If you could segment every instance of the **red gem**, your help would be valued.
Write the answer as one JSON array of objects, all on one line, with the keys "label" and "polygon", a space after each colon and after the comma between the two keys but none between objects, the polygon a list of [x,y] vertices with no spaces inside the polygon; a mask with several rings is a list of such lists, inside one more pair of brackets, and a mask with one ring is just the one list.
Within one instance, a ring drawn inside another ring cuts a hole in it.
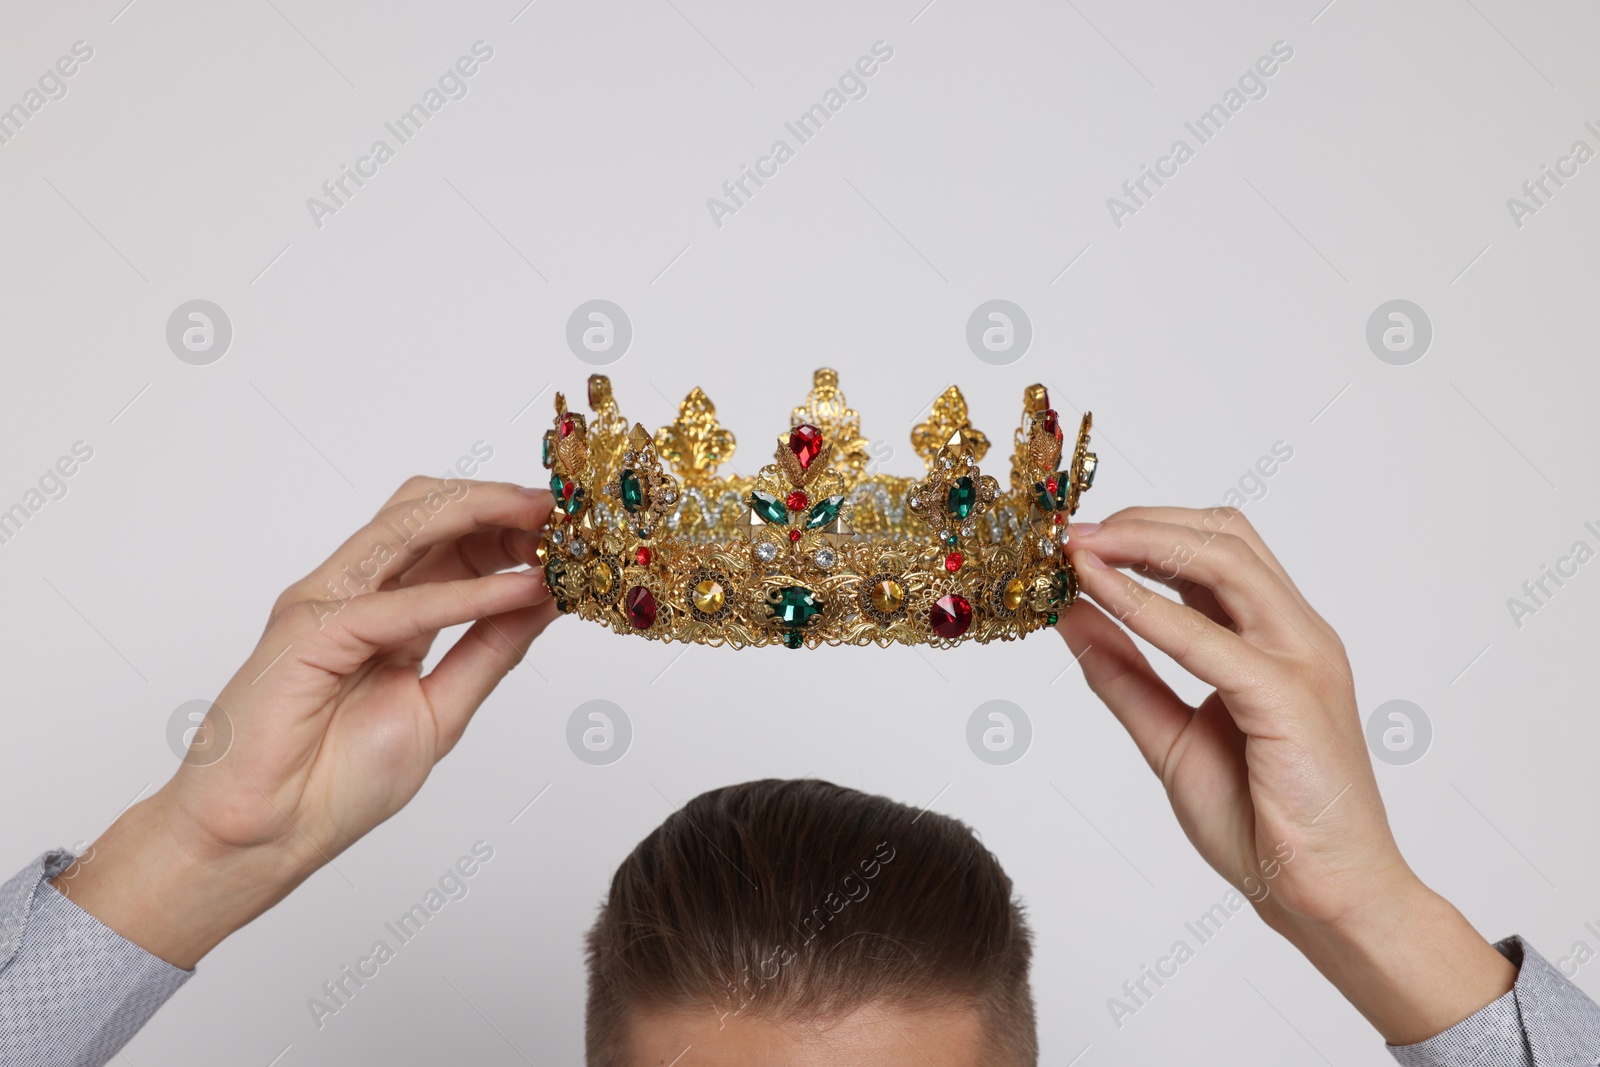
[{"label": "red gem", "polygon": [[559,422],[559,433],[560,437],[564,438],[570,435],[576,429],[576,423],[575,414],[568,412],[563,414]]},{"label": "red gem", "polygon": [[807,508],[809,504],[809,500],[807,494],[800,490],[796,490],[787,495],[786,504],[790,510],[803,510]]},{"label": "red gem", "polygon": [[636,563],[640,566],[647,566],[651,563],[652,555],[651,550],[645,546],[640,546],[635,553],[635,557]]},{"label": "red gem", "polygon": [[962,567],[964,559],[961,553],[957,552],[951,552],[946,557],[944,563],[945,568],[949,573],[954,573]]},{"label": "red gem", "polygon": [[1056,477],[1052,476],[1047,478],[1046,485],[1048,492],[1051,497],[1055,497],[1058,492],[1058,483]]},{"label": "red gem", "polygon": [[789,538],[791,542],[797,542],[801,537],[801,532],[797,529],[789,529]]},{"label": "red gem", "polygon": [[937,600],[930,610],[929,621],[931,628],[941,637],[952,640],[959,637],[967,631],[972,621],[972,611],[970,603],[963,597],[957,594],[947,594]]},{"label": "red gem", "polygon": [[625,610],[629,621],[632,626],[639,629],[649,629],[656,621],[657,609],[655,598],[649,589],[643,586],[634,586],[627,593],[625,599]]},{"label": "red gem", "polygon": [[788,446],[799,462],[802,469],[807,469],[820,453],[822,448],[822,432],[818,427],[808,424],[802,424],[791,431]]},{"label": "red gem", "polygon": [[1052,433],[1057,442],[1061,440],[1063,436],[1057,412],[1053,409],[1046,409],[1041,418],[1042,424],[1047,431]]}]

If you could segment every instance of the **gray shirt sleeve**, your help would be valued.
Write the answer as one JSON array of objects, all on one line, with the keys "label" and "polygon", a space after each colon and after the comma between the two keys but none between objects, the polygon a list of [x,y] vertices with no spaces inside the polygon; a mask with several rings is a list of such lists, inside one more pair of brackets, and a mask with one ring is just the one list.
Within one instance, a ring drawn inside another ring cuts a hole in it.
[{"label": "gray shirt sleeve", "polygon": [[0,887],[0,1063],[10,1067],[97,1067],[108,1062],[174,992],[193,974],[168,964],[109,929],[46,881],[67,868],[75,857],[68,851],[47,852]]},{"label": "gray shirt sleeve", "polygon": [[1530,946],[1514,935],[1496,944],[1495,948],[1520,968],[1512,990],[1464,1020],[1422,1043],[1387,1047],[1403,1067],[1594,1067],[1600,1063],[1600,1008]]}]

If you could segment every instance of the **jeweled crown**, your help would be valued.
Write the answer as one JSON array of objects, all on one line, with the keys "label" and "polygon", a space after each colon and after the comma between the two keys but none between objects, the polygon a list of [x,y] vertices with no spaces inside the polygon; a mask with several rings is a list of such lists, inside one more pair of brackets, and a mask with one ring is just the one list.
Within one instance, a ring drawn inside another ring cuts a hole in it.
[{"label": "jeweled crown", "polygon": [[688,394],[674,422],[652,434],[620,415],[608,377],[594,374],[587,383],[592,419],[571,411],[558,391],[554,424],[543,437],[543,457],[556,503],[539,553],[558,608],[646,638],[717,645],[924,644],[947,647],[965,640],[1009,640],[1054,622],[1077,598],[1077,579],[1065,553],[1066,524],[1094,477],[1097,459],[1087,448],[1092,415],[1084,413],[1072,452],[1064,452],[1061,423],[1042,384],[1027,387],[1007,487],[979,469],[990,441],[970,424],[966,401],[954,385],[933,402],[929,419],[913,428],[911,442],[928,470],[920,480],[875,472],[858,413],[847,406],[835,370],[820,369],[806,403],[792,410],[789,432],[779,436],[774,460],[752,477],[715,473],[735,453],[734,435],[718,423],[713,402],[697,387]]}]

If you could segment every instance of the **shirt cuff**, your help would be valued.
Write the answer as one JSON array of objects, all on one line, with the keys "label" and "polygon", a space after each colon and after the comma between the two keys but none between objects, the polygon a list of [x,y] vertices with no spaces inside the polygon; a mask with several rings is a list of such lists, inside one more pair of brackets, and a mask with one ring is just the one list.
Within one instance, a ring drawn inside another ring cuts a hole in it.
[{"label": "shirt cuff", "polygon": [[98,1065],[107,1062],[195,971],[176,968],[123,937],[86,912],[46,881],[71,865],[74,855],[59,849],[45,854],[0,887],[0,1063],[30,1067],[34,1065]]},{"label": "shirt cuff", "polygon": [[1403,1046],[1386,1046],[1402,1067],[1459,1067],[1467,1064],[1488,1067],[1595,1067],[1600,1064],[1600,1008],[1519,937],[1514,935],[1495,944],[1497,950],[1520,969],[1512,989],[1471,1016],[1424,1042]]}]

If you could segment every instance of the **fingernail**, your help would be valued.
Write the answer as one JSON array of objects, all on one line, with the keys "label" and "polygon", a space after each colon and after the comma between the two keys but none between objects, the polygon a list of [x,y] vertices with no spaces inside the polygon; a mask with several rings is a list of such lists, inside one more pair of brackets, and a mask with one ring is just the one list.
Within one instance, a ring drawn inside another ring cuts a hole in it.
[{"label": "fingernail", "polygon": [[1073,523],[1068,526],[1069,540],[1074,536],[1082,535],[1086,536],[1094,533],[1100,529],[1101,524],[1097,523]]}]

